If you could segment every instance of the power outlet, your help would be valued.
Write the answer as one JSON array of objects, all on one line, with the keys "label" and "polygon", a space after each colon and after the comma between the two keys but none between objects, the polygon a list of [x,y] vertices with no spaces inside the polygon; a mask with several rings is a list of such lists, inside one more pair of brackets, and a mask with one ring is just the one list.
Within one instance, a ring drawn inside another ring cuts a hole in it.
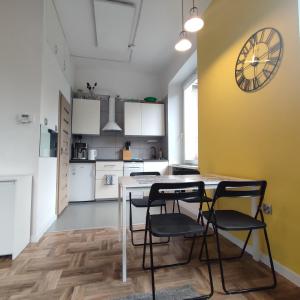
[{"label": "power outlet", "polygon": [[264,203],[262,208],[263,208],[264,215],[265,214],[272,215],[272,205],[270,204]]}]

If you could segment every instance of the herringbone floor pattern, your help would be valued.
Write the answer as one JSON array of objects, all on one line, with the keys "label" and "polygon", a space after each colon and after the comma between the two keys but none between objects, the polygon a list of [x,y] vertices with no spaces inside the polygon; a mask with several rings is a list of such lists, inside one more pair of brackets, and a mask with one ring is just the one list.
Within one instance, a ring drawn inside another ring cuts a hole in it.
[{"label": "herringbone floor pattern", "polygon": [[[28,246],[14,262],[8,259],[0,259],[0,299],[52,299],[69,299],[73,300],[86,299],[117,299],[124,296],[136,293],[150,292],[150,273],[141,269],[142,247],[128,246],[129,283],[123,284],[120,280],[120,263],[121,259],[120,244],[118,240],[118,232],[112,229],[94,230],[74,231],[46,234],[39,243]],[[206,267],[198,261],[197,257],[199,252],[200,239],[195,250],[193,261],[188,265],[175,268],[161,269],[156,272],[157,289],[182,286],[190,283],[199,293],[206,293],[208,286]],[[248,284],[260,284],[267,283],[269,279],[269,270],[263,265],[255,262],[247,255],[242,261],[225,263],[225,270],[232,287],[244,287]],[[215,288],[215,296],[211,299],[262,299],[266,300],[274,299],[300,300],[300,289],[278,275],[278,288],[271,291],[231,296],[225,296],[222,292],[218,267],[214,264],[213,268]],[[174,239],[169,246],[156,246],[154,251],[157,263],[169,263],[184,259],[190,244],[191,240]],[[222,240],[226,254],[239,250],[227,241]],[[210,253],[214,253],[215,244],[210,237]]]}]

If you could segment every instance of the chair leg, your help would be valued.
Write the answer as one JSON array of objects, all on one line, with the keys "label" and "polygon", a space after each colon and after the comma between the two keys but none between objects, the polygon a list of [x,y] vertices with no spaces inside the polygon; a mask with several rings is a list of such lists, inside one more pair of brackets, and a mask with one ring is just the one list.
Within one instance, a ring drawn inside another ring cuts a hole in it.
[{"label": "chair leg", "polygon": [[[145,244],[143,243],[136,243],[134,240],[134,233],[139,232],[145,232],[145,229],[139,229],[135,230],[133,229],[132,212],[132,205],[130,200],[129,220],[129,227],[131,235],[131,241],[133,246],[142,246]],[[164,245],[169,243],[170,242],[170,238],[169,238],[165,241],[161,242],[156,242],[152,244],[154,245]],[[161,207],[161,214],[162,212],[162,205]],[[167,212],[165,206],[165,213]]]},{"label": "chair leg", "polygon": [[143,264],[142,266],[145,271],[147,269],[145,265],[146,248],[147,244],[148,246],[147,241],[148,225],[148,217],[146,217],[146,222],[145,231],[144,240],[143,255]]},{"label": "chair leg", "polygon": [[218,231],[216,227],[216,233],[217,247],[218,257],[220,268],[222,285],[223,289],[226,294],[237,294],[251,292],[266,290],[275,288],[277,284],[276,275],[273,263],[270,247],[269,241],[267,233],[266,228],[264,228],[264,233],[266,244],[267,244],[268,252],[270,263],[273,279],[273,283],[271,284],[273,285],[250,288],[243,289],[237,290],[229,290],[226,288],[225,281],[224,270],[222,262],[221,254],[220,244]]},{"label": "chair leg", "polygon": [[150,264],[151,274],[152,290],[152,299],[155,300],[155,282],[154,271],[153,254],[152,236],[152,235],[151,231],[149,231],[150,250]]},{"label": "chair leg", "polygon": [[208,271],[210,283],[210,293],[211,294],[207,295],[207,299],[211,297],[212,297],[213,293],[214,293],[214,289],[212,273],[210,262],[209,255],[208,247],[207,242],[207,237],[205,234],[204,239],[205,249],[207,264]]},{"label": "chair leg", "polygon": [[[222,260],[232,260],[241,259],[243,256],[247,247],[252,231],[253,230],[250,230],[247,237],[243,247],[240,254],[236,256],[224,257],[222,257]],[[205,259],[202,259],[204,244],[202,243],[199,257],[200,261],[205,261]],[[210,262],[213,263],[214,263],[218,262],[218,258],[210,258]],[[213,234],[209,234],[206,236],[210,236],[215,235],[215,229]],[[215,228],[214,224],[213,227]]]},{"label": "chair leg", "polygon": [[275,288],[277,285],[277,281],[276,274],[275,270],[272,256],[271,251],[269,240],[266,228],[264,228],[264,234],[267,246],[271,269],[273,278],[273,285],[269,288]]},{"label": "chair leg", "polygon": [[[191,248],[187,259],[186,261],[172,264],[168,264],[156,266],[154,266],[154,269],[158,269],[162,268],[178,266],[185,265],[189,263],[190,263],[192,256],[193,251],[196,239],[196,236],[194,236],[192,242]],[[144,247],[143,262],[143,268],[144,270],[148,270],[151,268],[149,267],[145,267],[145,257],[146,251]],[[155,244],[153,243],[152,243],[153,245]]]},{"label": "chair leg", "polygon": [[181,213],[181,212],[179,204],[179,200],[175,200],[177,201],[177,208],[179,213]]}]

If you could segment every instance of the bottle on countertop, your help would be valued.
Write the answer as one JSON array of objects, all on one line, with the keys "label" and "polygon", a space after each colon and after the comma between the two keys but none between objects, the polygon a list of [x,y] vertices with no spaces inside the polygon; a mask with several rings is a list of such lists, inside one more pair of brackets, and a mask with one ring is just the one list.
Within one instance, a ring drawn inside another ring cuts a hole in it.
[{"label": "bottle on countertop", "polygon": [[159,160],[162,160],[163,158],[163,153],[162,148],[159,148]]}]

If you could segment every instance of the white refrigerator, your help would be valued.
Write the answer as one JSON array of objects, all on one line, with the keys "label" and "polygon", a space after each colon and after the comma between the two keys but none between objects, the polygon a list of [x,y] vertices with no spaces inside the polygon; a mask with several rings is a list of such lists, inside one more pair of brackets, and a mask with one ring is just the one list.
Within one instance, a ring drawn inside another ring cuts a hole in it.
[{"label": "white refrigerator", "polygon": [[70,183],[69,185],[70,189],[69,193],[70,197],[70,202],[74,202],[95,201],[95,163],[81,162],[83,163],[70,163],[70,170],[69,177]]}]

